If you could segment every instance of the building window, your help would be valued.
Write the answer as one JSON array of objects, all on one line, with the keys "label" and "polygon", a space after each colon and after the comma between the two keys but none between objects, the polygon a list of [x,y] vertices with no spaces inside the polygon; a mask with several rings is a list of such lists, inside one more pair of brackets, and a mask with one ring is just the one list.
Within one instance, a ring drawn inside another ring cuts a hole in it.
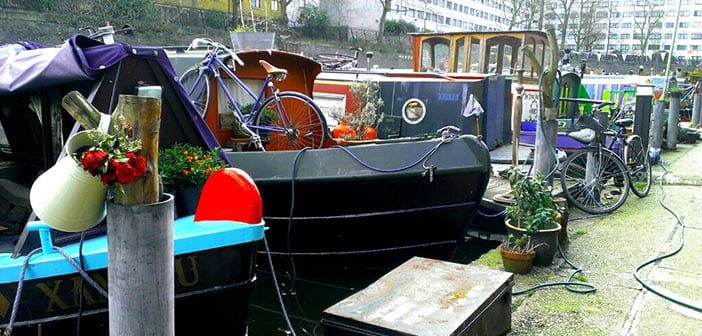
[{"label": "building window", "polygon": [[261,8],[261,5],[260,0],[252,0],[251,3],[253,8]]}]

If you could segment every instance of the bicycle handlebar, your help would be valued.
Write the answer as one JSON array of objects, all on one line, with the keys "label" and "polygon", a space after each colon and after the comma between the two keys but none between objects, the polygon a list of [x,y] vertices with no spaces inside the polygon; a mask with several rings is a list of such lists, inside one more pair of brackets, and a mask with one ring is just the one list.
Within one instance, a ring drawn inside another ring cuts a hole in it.
[{"label": "bicycle handlebar", "polygon": [[214,48],[213,52],[217,53],[220,49],[225,52],[231,56],[233,60],[235,60],[240,66],[244,66],[244,62],[237,56],[235,52],[226,46],[220,43],[207,38],[195,38],[188,47],[188,50],[196,49],[206,47],[212,47]]},{"label": "bicycle handlebar", "polygon": [[615,105],[615,103],[611,101],[581,98],[569,98],[565,97],[563,98],[559,98],[560,101],[570,102],[577,103],[585,103],[596,104],[598,108],[601,108],[606,106]]}]

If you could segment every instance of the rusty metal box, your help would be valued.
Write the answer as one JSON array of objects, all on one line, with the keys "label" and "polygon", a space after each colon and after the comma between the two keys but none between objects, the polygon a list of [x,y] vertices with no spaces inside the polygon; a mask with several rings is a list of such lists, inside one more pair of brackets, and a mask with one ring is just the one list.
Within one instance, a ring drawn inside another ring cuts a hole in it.
[{"label": "rusty metal box", "polygon": [[423,336],[496,335],[505,335],[511,329],[511,290],[513,283],[513,274],[478,266],[466,265],[418,257],[414,257],[385,275],[366,288],[335,304],[323,312],[321,321],[325,336],[370,335],[419,335]]}]

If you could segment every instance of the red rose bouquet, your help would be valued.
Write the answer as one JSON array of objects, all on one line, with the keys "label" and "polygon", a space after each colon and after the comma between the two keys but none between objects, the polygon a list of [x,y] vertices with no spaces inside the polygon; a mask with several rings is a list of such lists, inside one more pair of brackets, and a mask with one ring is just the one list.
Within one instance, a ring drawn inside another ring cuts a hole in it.
[{"label": "red rose bouquet", "polygon": [[114,134],[108,134],[101,132],[94,132],[92,136],[94,141],[94,146],[87,148],[81,148],[77,153],[73,153],[76,160],[82,165],[83,169],[87,171],[94,176],[99,176],[105,185],[114,186],[115,184],[124,185],[130,183],[136,178],[144,176],[148,171],[145,157],[140,154],[141,146],[141,140],[129,140],[132,134],[132,126],[124,123],[124,118],[118,118],[119,123],[113,126]]}]

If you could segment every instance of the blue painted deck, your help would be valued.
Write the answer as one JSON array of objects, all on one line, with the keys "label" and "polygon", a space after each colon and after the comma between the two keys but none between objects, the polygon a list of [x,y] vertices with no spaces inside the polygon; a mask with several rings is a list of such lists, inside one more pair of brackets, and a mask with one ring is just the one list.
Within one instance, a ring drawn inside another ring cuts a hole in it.
[{"label": "blue painted deck", "polygon": [[[262,239],[264,235],[264,223],[248,224],[230,221],[194,221],[194,216],[181,217],[174,221],[174,255],[180,255],[205,250],[257,241]],[[25,280],[57,276],[77,272],[73,267],[60,253],[54,251],[47,254],[40,252],[32,256],[26,271]],[[101,269],[107,267],[107,236],[101,236],[96,238],[85,240],[82,247],[86,271]],[[10,253],[1,253],[0,258],[0,284],[17,282],[23,264],[27,256],[12,258]],[[77,262],[79,257],[79,243],[74,243],[61,247],[69,256]],[[28,228],[32,227],[30,234],[37,234],[38,230],[46,228],[43,222],[32,222],[28,224]]]}]

